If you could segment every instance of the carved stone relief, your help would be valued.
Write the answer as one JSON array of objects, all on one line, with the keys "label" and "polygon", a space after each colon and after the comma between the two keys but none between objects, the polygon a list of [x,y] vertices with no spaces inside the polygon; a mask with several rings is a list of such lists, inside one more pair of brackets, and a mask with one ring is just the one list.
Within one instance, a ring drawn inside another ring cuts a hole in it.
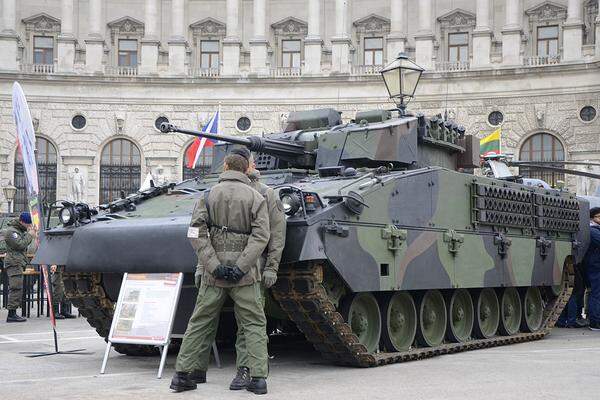
[{"label": "carved stone relief", "polygon": [[126,16],[118,19],[107,24],[110,30],[111,36],[111,42],[114,46],[119,37],[135,38],[142,38],[144,35],[144,23],[135,19],[131,17]]},{"label": "carved stone relief", "polygon": [[372,34],[388,34],[390,31],[390,20],[375,14],[371,14],[366,17],[359,19],[352,24],[355,26],[357,33]]},{"label": "carved stone relief", "polygon": [[218,20],[209,17],[196,22],[190,25],[191,30],[194,37],[199,36],[210,36],[225,37],[226,33],[226,25]]},{"label": "carved stone relief", "polygon": [[307,23],[301,20],[294,17],[289,17],[282,20],[271,25],[272,29],[273,29],[276,36],[288,35],[305,37],[308,32],[308,27]]},{"label": "carved stone relief", "polygon": [[525,11],[526,15],[528,15],[530,22],[537,22],[554,21],[565,20],[567,16],[567,8],[563,6],[553,3],[549,1],[546,1],[541,4],[535,6]]},{"label": "carved stone relief", "polygon": [[444,29],[454,28],[461,29],[474,28],[476,24],[476,17],[473,13],[460,9],[457,9],[438,18],[438,19],[443,30]]},{"label": "carved stone relief", "polygon": [[29,34],[31,32],[51,34],[56,34],[60,33],[60,28],[61,24],[59,19],[51,16],[45,13],[41,13],[30,17],[26,18],[22,21],[25,25],[26,32]]}]

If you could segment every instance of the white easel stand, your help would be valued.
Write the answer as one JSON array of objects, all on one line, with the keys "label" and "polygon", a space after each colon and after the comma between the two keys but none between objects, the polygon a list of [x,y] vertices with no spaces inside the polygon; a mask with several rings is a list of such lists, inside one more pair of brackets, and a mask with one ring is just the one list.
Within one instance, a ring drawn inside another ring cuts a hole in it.
[{"label": "white easel stand", "polygon": [[[166,361],[166,357],[168,353],[169,342],[162,346],[158,346],[161,354],[161,358],[157,375],[157,379],[161,379],[164,368]],[[110,350],[112,346],[112,342],[108,341],[103,360],[101,369],[100,374],[104,374],[105,372]],[[213,342],[212,347],[213,354],[215,359],[216,366],[220,369],[221,365],[220,358],[216,342]]]}]

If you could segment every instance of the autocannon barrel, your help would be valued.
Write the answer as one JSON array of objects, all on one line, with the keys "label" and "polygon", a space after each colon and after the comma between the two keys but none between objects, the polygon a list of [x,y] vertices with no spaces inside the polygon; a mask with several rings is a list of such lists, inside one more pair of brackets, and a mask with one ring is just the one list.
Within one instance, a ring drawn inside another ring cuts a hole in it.
[{"label": "autocannon barrel", "polygon": [[172,124],[163,122],[160,127],[161,132],[165,133],[172,132],[177,132],[208,139],[246,146],[251,151],[269,154],[287,159],[308,154],[305,150],[303,145],[288,141],[271,139],[255,136],[251,136],[244,138],[218,134],[214,134],[180,128]]}]

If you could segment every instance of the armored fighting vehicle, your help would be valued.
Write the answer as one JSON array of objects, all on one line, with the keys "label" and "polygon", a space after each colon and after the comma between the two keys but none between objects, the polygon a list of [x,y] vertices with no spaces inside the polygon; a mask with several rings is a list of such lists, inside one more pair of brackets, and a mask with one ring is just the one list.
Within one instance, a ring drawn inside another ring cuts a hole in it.
[{"label": "armored fighting vehicle", "polygon": [[[185,278],[174,325],[174,337],[182,337],[198,293],[192,283],[197,259],[186,235],[194,203],[216,182],[225,154],[234,146],[244,146],[253,151],[262,181],[276,189],[287,217],[287,236],[277,284],[268,292],[266,311],[270,320],[297,327],[324,357],[334,363],[366,367],[543,338],[552,328],[569,295],[568,281],[574,264],[580,261],[589,240],[587,228],[588,203],[567,192],[523,185],[512,174],[499,175],[501,179],[468,173],[479,166],[479,141],[459,126],[441,118],[407,114],[402,103],[397,111],[358,112],[350,123],[343,123],[339,112],[327,109],[291,113],[284,132],[247,138],[208,134],[162,124],[163,134],[188,134],[219,141],[213,151],[212,174],[178,183],[152,187],[93,209],[84,204],[64,203],[60,212],[61,226],[46,230],[34,263],[64,265],[67,296],[102,337],[107,337],[123,273],[185,272]],[[114,347],[122,353],[137,355],[155,352],[152,347],[120,344]],[[409,72],[394,84],[415,83]],[[232,326],[220,327],[223,336],[232,336]]]},{"label": "armored fighting vehicle", "polygon": [[[60,213],[62,225],[46,231],[34,263],[64,265],[67,296],[102,337],[107,337],[123,273],[186,272],[174,330],[175,337],[183,333],[197,294],[191,280],[197,259],[186,235],[193,205],[215,182],[225,154],[234,146],[246,146],[253,152],[264,182],[276,188],[287,216],[287,238],[277,283],[269,293],[268,312],[270,318],[291,320],[323,356],[336,363],[366,366],[416,359],[433,355],[537,339],[546,335],[563,307],[568,294],[567,278],[573,264],[579,261],[588,240],[584,228],[589,207],[570,193],[522,185],[514,178],[496,179],[458,171],[479,165],[478,141],[455,124],[433,117],[403,115],[395,118],[390,111],[357,112],[353,122],[343,124],[338,111],[328,109],[291,113],[284,133],[244,138],[205,134],[164,124],[163,132],[179,132],[221,140],[214,148],[213,174],[174,184],[153,187],[100,206],[97,215],[86,205],[66,203]],[[146,346],[116,345],[117,351],[137,355],[154,351]]]}]

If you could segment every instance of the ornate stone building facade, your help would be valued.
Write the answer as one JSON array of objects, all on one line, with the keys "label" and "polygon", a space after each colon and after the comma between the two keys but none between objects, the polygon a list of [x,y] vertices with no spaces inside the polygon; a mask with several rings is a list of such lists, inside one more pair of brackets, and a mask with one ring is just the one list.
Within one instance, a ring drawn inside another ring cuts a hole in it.
[{"label": "ornate stone building facade", "polygon": [[[378,72],[400,52],[405,52],[426,69],[410,109],[447,116],[481,137],[501,126],[503,150],[521,159],[568,160],[600,160],[600,23],[597,0],[133,0],[126,1],[106,0],[0,0],[0,184],[23,186],[22,166],[17,156],[10,97],[12,81],[20,81],[28,97],[38,140],[38,160],[44,195],[48,201],[79,197],[95,205],[138,188],[149,172],[159,180],[177,180],[194,173],[184,168],[184,151],[191,142],[187,136],[160,133],[156,128],[164,119],[186,127],[200,127],[220,106],[223,134],[260,134],[281,130],[288,111],[327,107],[337,108],[348,121],[359,110],[391,107]],[[586,194],[595,191],[595,181],[567,178],[570,187]],[[558,174],[546,174],[542,177],[553,182],[564,178]],[[21,190],[14,205],[18,209],[25,206]],[[0,190],[0,212],[8,206]],[[209,154],[200,163],[206,166]]]}]

